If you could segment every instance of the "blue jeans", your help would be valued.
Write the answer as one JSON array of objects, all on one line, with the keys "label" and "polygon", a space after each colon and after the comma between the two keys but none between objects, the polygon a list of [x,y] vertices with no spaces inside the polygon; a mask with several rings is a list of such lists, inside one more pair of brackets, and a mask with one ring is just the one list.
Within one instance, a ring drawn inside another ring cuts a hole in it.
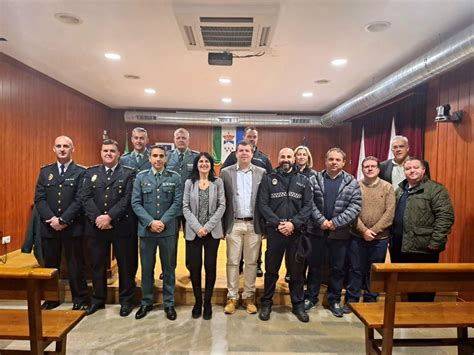
[{"label": "blue jeans", "polygon": [[361,289],[365,291],[363,296],[364,302],[375,302],[379,294],[378,293],[370,292],[370,271],[372,263],[381,263],[385,262],[389,238],[379,240],[367,241],[360,237],[353,236],[349,248],[350,265],[349,276],[349,282],[347,288],[346,302],[358,302],[361,294]]}]

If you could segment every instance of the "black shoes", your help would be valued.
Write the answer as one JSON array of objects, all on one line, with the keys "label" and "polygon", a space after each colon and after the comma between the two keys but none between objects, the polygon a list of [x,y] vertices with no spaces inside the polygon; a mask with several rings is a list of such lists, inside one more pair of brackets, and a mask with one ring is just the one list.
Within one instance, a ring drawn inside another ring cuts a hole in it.
[{"label": "black shoes", "polygon": [[259,319],[263,321],[268,321],[270,318],[271,311],[271,307],[269,306],[261,306],[261,308],[259,314]]},{"label": "black shoes", "polygon": [[122,304],[119,313],[121,317],[126,317],[131,313],[133,309],[132,305],[128,304]]},{"label": "black shoes", "polygon": [[86,311],[87,315],[91,315],[98,311],[100,309],[104,309],[105,307],[105,305],[103,304],[92,304],[90,305],[89,305]]},{"label": "black shoes", "polygon": [[177,318],[177,314],[173,306],[169,306],[171,307],[165,307],[164,309],[166,316],[169,320],[175,320]]},{"label": "black shoes", "polygon": [[141,305],[139,309],[136,313],[135,315],[135,319],[139,319],[144,318],[147,314],[149,312],[153,309],[153,306],[151,305]]},{"label": "black shoes", "polygon": [[56,301],[46,301],[41,305],[41,309],[46,310],[50,310],[55,308],[59,306],[60,304],[60,302]]},{"label": "black shoes", "polygon": [[257,269],[256,276],[259,277],[263,277],[264,274],[262,270],[260,265],[257,265]]},{"label": "black shoes", "polygon": [[200,303],[195,303],[192,310],[192,318],[197,319],[201,317],[202,313],[202,304]]},{"label": "black shoes", "polygon": [[210,320],[212,317],[212,307],[211,303],[206,303],[204,304],[203,319],[206,320]]},{"label": "black shoes", "polygon": [[162,272],[161,274],[160,272],[159,279],[159,280],[163,280],[163,276],[164,277]]},{"label": "black shoes", "polygon": [[351,302],[347,302],[347,304],[346,302],[342,308],[342,310],[344,314],[348,314],[352,313],[352,311],[349,305],[350,303]]},{"label": "black shoes", "polygon": [[305,310],[303,309],[292,309],[292,312],[295,316],[296,314],[297,319],[302,322],[309,322],[309,317]]},{"label": "black shoes", "polygon": [[88,303],[81,302],[79,303],[74,303],[72,309],[73,310],[87,310],[88,306],[89,307]]},{"label": "black shoes", "polygon": [[288,274],[286,275],[285,275],[284,279],[286,283],[289,283],[290,281],[290,275]]},{"label": "black shoes", "polygon": [[342,309],[338,303],[335,303],[331,305],[330,304],[329,309],[335,317],[343,317],[344,313]]}]

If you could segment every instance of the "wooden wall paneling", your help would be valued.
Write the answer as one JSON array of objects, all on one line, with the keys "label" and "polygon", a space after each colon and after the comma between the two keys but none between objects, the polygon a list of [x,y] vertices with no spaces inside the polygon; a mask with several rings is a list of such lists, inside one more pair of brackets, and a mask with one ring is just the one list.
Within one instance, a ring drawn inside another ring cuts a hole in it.
[{"label": "wooden wall paneling", "polygon": [[[55,137],[64,133],[74,140],[76,148],[74,160],[80,164],[88,165],[99,161],[98,153],[100,146],[100,137],[108,121],[109,108],[5,55],[0,53],[0,128],[2,135],[0,142],[0,162],[4,168],[2,172],[2,184],[0,184],[0,229],[5,234],[12,235],[12,242],[8,247],[9,251],[17,249],[22,245],[34,197],[34,189],[39,170],[42,165],[53,162],[55,158],[52,150]],[[0,254],[4,253],[4,249],[0,249]]]}]

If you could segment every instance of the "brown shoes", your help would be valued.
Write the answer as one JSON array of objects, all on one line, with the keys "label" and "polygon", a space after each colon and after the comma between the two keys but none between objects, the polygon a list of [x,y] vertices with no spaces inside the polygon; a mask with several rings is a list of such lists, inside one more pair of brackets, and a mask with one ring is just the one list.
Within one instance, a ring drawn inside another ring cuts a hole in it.
[{"label": "brown shoes", "polygon": [[256,314],[257,312],[257,308],[253,300],[254,299],[248,298],[242,300],[243,306],[246,307],[246,310],[248,314]]},{"label": "brown shoes", "polygon": [[238,305],[238,300],[236,299],[228,299],[225,307],[224,308],[224,313],[227,314],[234,314]]}]

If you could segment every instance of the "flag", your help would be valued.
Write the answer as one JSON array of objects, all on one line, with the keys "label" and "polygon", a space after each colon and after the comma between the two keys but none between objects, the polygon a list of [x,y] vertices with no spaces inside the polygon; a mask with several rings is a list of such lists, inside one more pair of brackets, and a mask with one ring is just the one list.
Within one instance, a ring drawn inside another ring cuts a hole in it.
[{"label": "flag", "polygon": [[128,136],[128,132],[126,132],[126,137],[125,142],[124,151],[123,153],[125,154],[129,153]]},{"label": "flag", "polygon": [[365,159],[365,144],[364,139],[365,141],[364,134],[364,126],[362,129],[362,133],[360,147],[359,159],[358,163],[357,172],[357,180],[361,180],[363,179],[363,175],[361,166],[361,162]]},{"label": "flag", "polygon": [[244,127],[213,127],[213,157],[216,165],[223,164],[228,156],[231,152],[235,151],[237,143],[244,139]]},{"label": "flag", "polygon": [[[396,135],[395,124],[394,120],[395,118],[394,116],[392,119],[391,131],[390,138],[390,142],[392,141],[393,137],[397,136]],[[390,143],[389,142],[389,146],[387,159],[393,159],[394,157],[391,147]]]}]

